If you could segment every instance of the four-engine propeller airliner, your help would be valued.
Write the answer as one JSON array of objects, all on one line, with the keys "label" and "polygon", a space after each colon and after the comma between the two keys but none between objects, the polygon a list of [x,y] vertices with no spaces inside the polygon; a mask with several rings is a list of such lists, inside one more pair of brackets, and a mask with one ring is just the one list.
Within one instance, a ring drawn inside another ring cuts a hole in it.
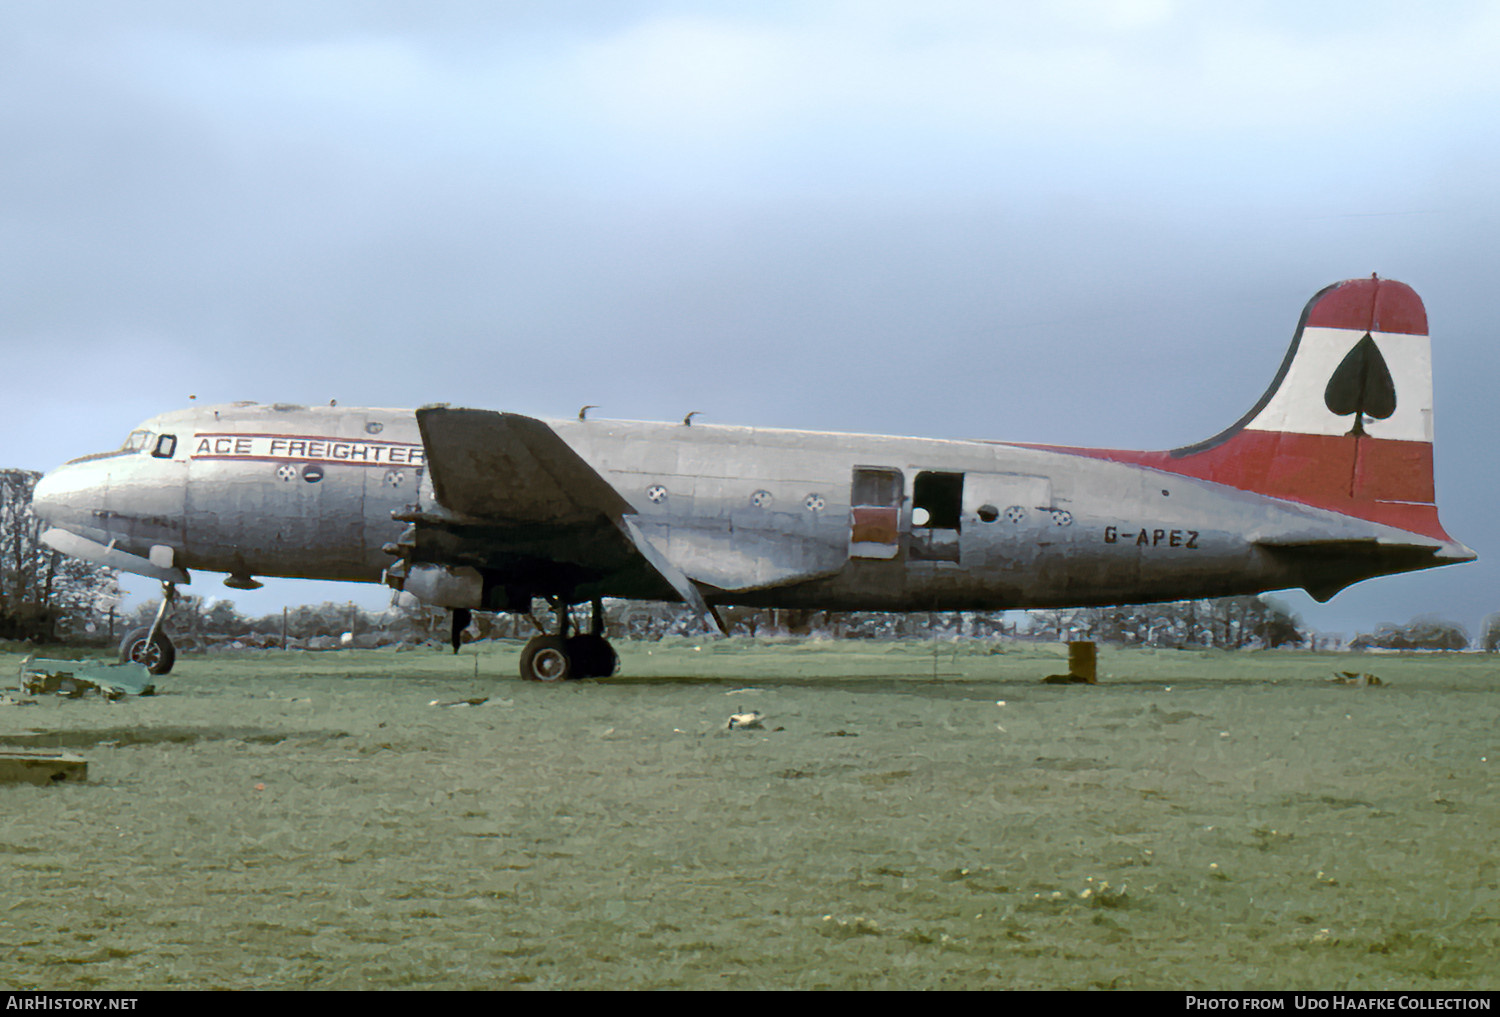
[{"label": "four-engine propeller airliner", "polygon": [[[510,413],[436,406],[405,410],[242,403],[165,413],[140,424],[121,449],[70,461],[41,480],[33,498],[47,544],[65,553],[160,580],[166,595],[154,625],[127,637],[121,653],[164,673],[175,655],[162,623],[172,592],[194,570],[228,573],[231,588],[253,588],[258,576],[380,581],[453,612],[455,641],[473,611],[527,611],[536,596],[556,606],[560,631],[530,640],[521,659],[522,677],[547,681],[612,674],[618,660],[603,631],[601,600],[608,597],[682,601],[714,622],[718,605],[859,610],[975,610],[1100,605],[1223,596],[1301,586],[1322,601],[1361,579],[1475,559],[1439,523],[1434,490],[1430,349],[1425,309],[1412,288],[1373,276],[1329,286],[1308,302],[1274,383],[1243,419],[1206,441],[1162,453],[749,428],[586,419],[546,421]],[[568,617],[570,604],[594,608],[587,632]]]}]

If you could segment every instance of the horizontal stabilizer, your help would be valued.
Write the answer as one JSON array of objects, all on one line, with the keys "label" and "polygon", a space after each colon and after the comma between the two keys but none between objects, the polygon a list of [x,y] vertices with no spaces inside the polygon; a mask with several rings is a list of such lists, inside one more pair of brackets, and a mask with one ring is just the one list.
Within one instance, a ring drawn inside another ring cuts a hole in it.
[{"label": "horizontal stabilizer", "polygon": [[[1368,553],[1376,551],[1388,543],[1377,538],[1312,538],[1301,536],[1291,536],[1279,538],[1257,538],[1252,541],[1256,546],[1280,550],[1332,553],[1336,552],[1359,553]],[[1435,543],[1415,543],[1397,542],[1395,546],[1435,550],[1441,545]]]},{"label": "horizontal stabilizer", "polygon": [[1317,601],[1326,602],[1343,589],[1365,578],[1475,560],[1475,554],[1463,545],[1452,542],[1405,541],[1379,538],[1352,539],[1291,537],[1255,540],[1255,545],[1294,567],[1302,575],[1299,584]]},{"label": "horizontal stabilizer", "polygon": [[1278,551],[1301,552],[1308,554],[1398,554],[1405,553],[1430,554],[1441,559],[1443,563],[1457,563],[1477,560],[1477,555],[1471,549],[1454,541],[1423,540],[1419,539],[1406,540],[1383,537],[1353,538],[1327,538],[1300,536],[1289,536],[1277,538],[1257,538],[1252,541],[1257,546]]}]

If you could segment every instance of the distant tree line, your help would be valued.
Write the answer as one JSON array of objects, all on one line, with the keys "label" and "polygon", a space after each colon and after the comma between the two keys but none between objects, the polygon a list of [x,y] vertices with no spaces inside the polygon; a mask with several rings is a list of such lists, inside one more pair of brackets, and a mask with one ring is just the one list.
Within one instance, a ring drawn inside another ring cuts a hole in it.
[{"label": "distant tree line", "polygon": [[[849,612],[724,608],[719,611],[733,636],[820,635],[832,638],[1005,638],[1042,641],[1090,640],[1104,643],[1178,649],[1197,648],[1241,649],[1291,647],[1317,648],[1329,645],[1282,602],[1269,596],[1232,597],[1138,605],[1027,611],[1020,617],[1002,612]],[[1470,647],[1469,633],[1460,624],[1424,615],[1404,625],[1383,624],[1372,634],[1360,634],[1349,644],[1352,649],[1461,650]],[[698,621],[683,607],[665,604],[631,604],[610,610],[612,635],[649,639],[699,632]],[[1488,652],[1500,651],[1500,614],[1488,617],[1480,644]]]},{"label": "distant tree line", "polygon": [[[720,608],[720,613],[731,635],[751,637],[815,637],[841,639],[1011,639],[1052,642],[1087,640],[1118,645],[1178,649],[1211,648],[1234,650],[1291,647],[1317,648],[1317,636],[1275,598],[1248,596],[1144,605],[1006,613],[972,612],[829,612],[808,610]],[[375,613],[345,602],[305,605],[258,617],[243,616],[230,601],[179,593],[172,610],[173,636],[184,651],[219,646],[312,648],[369,647],[397,644],[447,646],[451,616],[444,610],[410,602]],[[684,606],[664,603],[608,601],[604,620],[610,637],[647,640],[703,634],[703,623]],[[1404,625],[1384,624],[1350,642],[1351,649],[1462,650],[1471,645],[1467,632],[1458,624],[1424,616]],[[542,628],[553,632],[556,620],[539,600],[534,614],[475,614],[464,640],[525,639]],[[142,603],[117,621],[118,632],[150,624],[160,601]],[[1486,651],[1500,649],[1500,616],[1490,618],[1481,644]],[[587,610],[574,612],[575,625],[588,625]]]},{"label": "distant tree line", "polygon": [[[1422,616],[1402,625],[1386,623],[1379,625],[1373,634],[1359,634],[1350,644],[1351,649],[1433,650],[1454,651],[1468,649],[1471,641],[1467,630],[1453,622],[1430,616]],[[1493,625],[1486,632],[1483,648],[1493,653],[1499,633]]]},{"label": "distant tree line", "polygon": [[[170,612],[171,636],[180,650],[189,651],[218,647],[253,648],[309,648],[370,647],[402,643],[434,642],[447,638],[449,621],[447,611],[419,606],[373,613],[350,603],[325,602],[317,605],[302,605],[261,616],[244,615],[228,600],[178,592]],[[154,598],[140,604],[121,618],[117,628],[122,632],[152,624],[161,600]],[[481,617],[475,638],[488,638],[493,620]]]},{"label": "distant tree line", "polygon": [[[1285,606],[1270,598],[1247,596],[1149,605],[1030,611],[1018,619],[1003,612],[828,612],[727,608],[720,612],[732,634],[751,636],[779,634],[798,635],[820,634],[833,638],[1012,638],[1054,641],[1082,640],[1160,647],[1215,647],[1232,649],[1305,645],[1312,633]],[[622,612],[620,634],[642,639],[695,632],[695,621],[685,609],[669,605],[635,605]]]},{"label": "distant tree line", "polygon": [[1228,649],[1269,648],[1305,645],[1311,633],[1287,607],[1270,597],[1240,596],[1213,599],[1032,613],[1036,621],[1032,629],[1040,636],[1060,640],[1084,639],[1115,644],[1178,648],[1201,647]]}]

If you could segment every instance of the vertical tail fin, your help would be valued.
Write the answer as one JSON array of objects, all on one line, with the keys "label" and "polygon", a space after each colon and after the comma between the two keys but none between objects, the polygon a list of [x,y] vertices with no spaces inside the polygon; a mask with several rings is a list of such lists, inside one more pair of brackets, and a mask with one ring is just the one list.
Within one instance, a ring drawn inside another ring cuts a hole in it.
[{"label": "vertical tail fin", "polygon": [[1353,516],[1453,543],[1438,521],[1433,474],[1432,378],[1427,318],[1422,301],[1408,285],[1372,276],[1328,286],[1309,301],[1275,380],[1256,405],[1234,425],[1206,441],[1167,452],[1131,452],[1073,449],[1076,453],[1157,468]]},{"label": "vertical tail fin", "polygon": [[1307,305],[1279,374],[1259,403],[1243,420],[1212,440],[1169,453],[1179,470],[1232,486],[1301,502],[1448,540],[1437,518],[1434,484],[1431,353],[1425,308],[1416,293],[1403,283],[1375,278],[1345,281],[1320,291]]}]

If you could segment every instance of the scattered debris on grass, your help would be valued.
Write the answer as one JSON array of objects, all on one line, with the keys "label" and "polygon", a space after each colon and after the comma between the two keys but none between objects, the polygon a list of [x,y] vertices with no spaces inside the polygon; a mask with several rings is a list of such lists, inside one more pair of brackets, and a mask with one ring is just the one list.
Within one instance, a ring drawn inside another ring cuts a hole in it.
[{"label": "scattered debris on grass", "polygon": [[1330,683],[1358,687],[1379,687],[1385,684],[1379,677],[1368,673],[1341,671],[1329,679]]},{"label": "scattered debris on grass", "polygon": [[151,674],[145,665],[139,663],[101,664],[94,662],[38,659],[33,655],[23,660],[19,668],[21,692],[33,695],[54,694],[68,698],[78,698],[90,692],[96,692],[108,699],[115,700],[127,695],[151,695],[154,691]]}]

